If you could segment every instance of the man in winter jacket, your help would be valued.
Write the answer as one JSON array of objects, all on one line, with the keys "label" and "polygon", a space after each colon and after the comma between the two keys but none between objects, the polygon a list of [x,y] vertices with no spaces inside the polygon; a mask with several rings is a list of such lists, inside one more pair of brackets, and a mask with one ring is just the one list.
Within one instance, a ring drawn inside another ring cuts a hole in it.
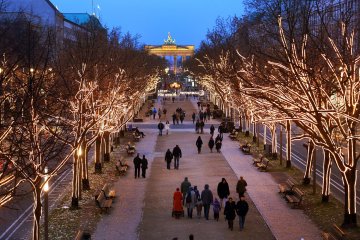
[{"label": "man in winter jacket", "polygon": [[174,167],[175,169],[179,169],[179,160],[182,156],[182,152],[179,146],[177,144],[174,148],[172,153],[174,158]]},{"label": "man in winter jacket", "polygon": [[170,169],[170,165],[173,157],[173,155],[170,150],[171,149],[168,149],[165,155],[165,160],[167,164],[167,169],[171,170]]},{"label": "man in winter jacket", "polygon": [[139,152],[136,157],[135,157],[133,161],[135,170],[135,178],[139,178],[140,176],[141,159],[139,156]]},{"label": "man in winter jacket", "polygon": [[239,217],[239,221],[240,231],[242,231],[244,227],[245,219],[245,217],[249,209],[248,203],[244,200],[246,199],[242,197],[237,203],[236,208],[237,214]]},{"label": "man in winter jacket", "polygon": [[187,209],[187,212],[188,218],[192,218],[193,209],[195,206],[197,201],[196,194],[193,188],[191,187],[189,187],[189,189],[186,195],[185,200],[186,205]]},{"label": "man in winter jacket", "polygon": [[183,195],[183,205],[186,205],[184,204],[185,202],[185,198],[188,191],[191,185],[191,183],[189,182],[187,177],[185,177],[183,182],[181,183],[181,187],[180,187],[182,195]]},{"label": "man in winter jacket", "polygon": [[205,184],[204,189],[201,193],[201,199],[203,204],[204,210],[204,214],[206,219],[209,220],[209,215],[210,205],[212,204],[213,200],[213,196],[212,192],[209,188],[209,185],[207,184]]},{"label": "man in winter jacket", "polygon": [[164,124],[160,121],[158,125],[159,133],[160,136],[162,136],[162,132],[164,128]]},{"label": "man in winter jacket", "polygon": [[229,195],[230,195],[229,186],[225,178],[224,179],[223,177],[221,182],[219,182],[217,189],[217,193],[220,199],[220,204],[222,208],[223,206],[223,201],[225,198],[226,200]]},{"label": "man in winter jacket", "polygon": [[244,194],[246,190],[247,183],[243,177],[242,175],[238,181],[236,188],[236,192],[239,194],[239,198],[244,197]]},{"label": "man in winter jacket", "polygon": [[145,157],[145,155],[143,155],[143,157],[141,161],[142,177],[145,178],[146,178],[146,170],[148,167],[148,161]]}]

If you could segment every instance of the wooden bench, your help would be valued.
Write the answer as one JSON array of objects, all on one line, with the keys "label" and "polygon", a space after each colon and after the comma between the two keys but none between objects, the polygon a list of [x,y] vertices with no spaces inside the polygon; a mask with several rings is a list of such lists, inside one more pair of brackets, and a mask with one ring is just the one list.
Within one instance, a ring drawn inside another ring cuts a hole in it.
[{"label": "wooden bench", "polygon": [[102,189],[101,191],[103,192],[106,199],[111,199],[115,198],[116,194],[115,195],[115,190],[111,189],[109,184],[105,184]]},{"label": "wooden bench", "polygon": [[127,154],[130,155],[134,154],[136,150],[134,145],[133,144],[130,148],[129,145],[126,145],[125,149],[126,149]]},{"label": "wooden bench", "polygon": [[293,193],[292,195],[288,195],[290,194],[285,195],[286,200],[292,205],[292,208],[299,207],[300,207],[302,202],[304,193],[299,189],[295,187],[294,189],[293,187]]},{"label": "wooden bench", "polygon": [[288,178],[285,183],[282,183],[278,184],[279,189],[279,193],[284,195],[284,197],[288,194],[293,193],[293,189],[296,184],[294,179]]},{"label": "wooden bench", "polygon": [[336,240],[337,239],[345,240],[346,238],[346,234],[347,236],[346,232],[343,231],[338,225],[334,223],[333,225],[333,229],[334,235],[336,236]]},{"label": "wooden bench", "polygon": [[262,162],[261,162],[256,165],[258,167],[258,171],[259,170],[263,172],[267,171],[268,166],[270,161],[268,159],[264,158],[263,158]]},{"label": "wooden bench", "polygon": [[134,142],[135,140],[136,142],[140,141],[141,137],[141,135],[134,132],[133,133]]},{"label": "wooden bench", "polygon": [[97,196],[96,201],[97,206],[101,209],[101,211],[102,213],[104,209],[107,213],[109,211],[107,210],[111,207],[113,200],[111,199],[106,199],[106,198],[103,191],[100,191],[99,195]]},{"label": "wooden bench", "polygon": [[257,157],[259,158],[253,158],[253,165],[258,166],[258,164],[262,163],[262,162],[264,158],[265,157],[261,154]]},{"label": "wooden bench", "polygon": [[135,118],[134,117],[133,122],[143,122],[143,119],[141,118]]},{"label": "wooden bench", "polygon": [[322,239],[325,240],[339,240],[331,234],[332,233],[326,232],[322,232]]},{"label": "wooden bench", "polygon": [[238,132],[235,130],[234,130],[229,134],[229,138],[232,140],[236,140],[237,138]]},{"label": "wooden bench", "polygon": [[78,230],[77,234],[74,240],[90,240],[91,238],[91,234],[82,230]]},{"label": "wooden bench", "polygon": [[247,143],[245,144],[240,146],[240,148],[244,154],[252,154],[250,153],[251,145]]}]

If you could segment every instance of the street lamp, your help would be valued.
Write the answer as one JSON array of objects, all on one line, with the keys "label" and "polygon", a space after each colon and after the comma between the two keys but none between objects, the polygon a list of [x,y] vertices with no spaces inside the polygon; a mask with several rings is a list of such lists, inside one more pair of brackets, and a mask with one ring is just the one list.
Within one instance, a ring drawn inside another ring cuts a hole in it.
[{"label": "street lamp", "polygon": [[45,184],[43,189],[44,191],[44,236],[45,234],[44,239],[47,240],[48,240],[48,195],[49,187],[47,179],[48,181],[48,167],[45,167],[44,171],[45,175]]}]

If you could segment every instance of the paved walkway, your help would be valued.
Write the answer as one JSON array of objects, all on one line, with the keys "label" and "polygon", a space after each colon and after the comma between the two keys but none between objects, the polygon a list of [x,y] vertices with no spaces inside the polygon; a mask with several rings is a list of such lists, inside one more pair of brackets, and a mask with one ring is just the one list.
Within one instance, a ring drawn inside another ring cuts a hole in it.
[{"label": "paved walkway", "polygon": [[[202,154],[196,154],[195,142],[198,135],[194,133],[193,128],[188,128],[191,114],[197,107],[195,102],[183,101],[172,104],[165,103],[170,114],[179,105],[188,113],[185,125],[186,129],[172,129],[168,136],[158,137],[156,129],[142,129],[147,136],[136,145],[140,154],[145,154],[149,161],[149,168],[146,179],[134,179],[132,166],[125,177],[121,177],[115,185],[117,191],[120,195],[116,200],[109,215],[104,215],[94,234],[94,239],[171,239],[175,237],[182,239],[188,239],[188,234],[193,233],[196,239],[261,239],[298,240],[302,238],[312,240],[320,239],[320,230],[299,210],[290,209],[277,192],[277,185],[270,174],[258,172],[252,165],[251,156],[245,156],[239,151],[237,142],[231,142],[225,134],[224,139],[222,153],[210,153],[206,144],[209,138],[209,134],[202,134],[204,145]],[[229,181],[231,195],[237,200],[235,192],[236,181],[241,174],[248,181],[248,193],[247,197],[250,204],[250,209],[243,232],[238,231],[238,225],[236,224],[233,232],[229,231],[222,214],[218,223],[213,220],[182,218],[178,220],[171,217],[172,201],[172,194],[184,178],[188,176],[192,185],[198,185],[199,191],[203,189],[204,184],[208,183],[215,196],[217,183],[224,177]],[[168,148],[172,149],[178,143],[183,151],[183,157],[180,161],[180,170],[167,170],[163,155]],[[148,123],[154,123],[158,121],[146,119]],[[128,158],[129,162],[132,163],[132,159]]]}]

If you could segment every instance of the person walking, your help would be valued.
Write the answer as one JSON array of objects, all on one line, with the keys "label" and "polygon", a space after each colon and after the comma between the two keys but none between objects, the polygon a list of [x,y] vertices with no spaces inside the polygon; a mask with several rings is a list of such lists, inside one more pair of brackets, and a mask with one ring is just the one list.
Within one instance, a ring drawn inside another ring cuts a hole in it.
[{"label": "person walking", "polygon": [[182,156],[182,152],[179,146],[177,144],[174,148],[172,153],[174,158],[174,169],[179,169],[179,160]]},{"label": "person walking", "polygon": [[185,197],[188,191],[190,186],[191,186],[191,184],[188,180],[188,177],[185,177],[183,182],[182,182],[180,187],[183,198],[183,205],[185,205]]},{"label": "person walking", "polygon": [[235,202],[231,199],[233,198],[229,197],[228,201],[227,201],[225,206],[224,213],[225,217],[228,222],[228,227],[232,232],[233,228],[233,223],[236,216],[235,210],[236,212],[236,207]]},{"label": "person walking", "polygon": [[148,167],[148,161],[145,157],[145,155],[143,155],[143,157],[141,161],[141,165],[142,175],[143,178],[146,178],[146,170]]},{"label": "person walking", "polygon": [[249,206],[244,197],[241,197],[239,201],[237,202],[236,206],[236,210],[237,214],[239,217],[239,222],[240,230],[241,232],[244,228],[245,218],[247,213],[249,209]]},{"label": "person walking", "polygon": [[214,140],[211,135],[209,142],[208,141],[208,146],[209,146],[211,153],[213,150],[213,148],[215,144]]},{"label": "person walking", "polygon": [[176,190],[173,195],[173,213],[172,215],[177,219],[182,215],[183,215],[182,196],[182,195],[179,188],[176,188]]},{"label": "person walking", "polygon": [[196,115],[195,112],[192,113],[192,117],[193,125],[195,122]]},{"label": "person walking", "polygon": [[201,218],[202,204],[201,197],[199,192],[196,185],[195,187],[194,185],[194,191],[196,195],[197,202],[196,203],[197,217],[200,218]]},{"label": "person walking", "polygon": [[155,107],[154,107],[152,111],[153,117],[153,119],[155,119],[157,111]]},{"label": "person walking", "polygon": [[224,130],[223,124],[220,124],[218,128],[218,132],[220,137],[223,138],[223,134]]},{"label": "person walking", "polygon": [[206,220],[209,220],[209,213],[210,205],[212,204],[213,200],[213,196],[212,192],[209,188],[209,185],[207,184],[205,184],[204,189],[201,193],[201,198],[204,209],[204,213]]},{"label": "person walking", "polygon": [[170,150],[169,148],[166,152],[165,156],[165,160],[167,164],[167,169],[171,170],[170,169],[171,161],[172,161],[173,155]]},{"label": "person walking", "polygon": [[196,133],[199,133],[200,127],[200,122],[198,119],[195,124],[195,127]]},{"label": "person walking", "polygon": [[198,154],[202,153],[201,152],[201,149],[203,142],[200,136],[197,138],[196,145],[198,150]]},{"label": "person walking", "polygon": [[204,129],[205,124],[203,120],[201,120],[200,123],[200,133],[202,134],[205,132],[203,131]]},{"label": "person walking", "polygon": [[213,124],[210,126],[210,133],[212,137],[213,137],[215,130],[215,128]]},{"label": "person walking", "polygon": [[218,153],[220,153],[220,152],[222,145],[222,141],[221,140],[217,140],[215,146]]},{"label": "person walking", "polygon": [[158,125],[159,132],[159,136],[162,136],[162,132],[164,128],[164,125],[161,121],[161,119]]},{"label": "person walking", "polygon": [[185,198],[187,210],[187,214],[188,218],[192,218],[193,208],[195,207],[196,201],[196,194],[191,186],[189,189],[187,193]]},{"label": "person walking", "polygon": [[162,111],[161,108],[158,109],[158,113],[159,121],[161,118]]},{"label": "person walking", "polygon": [[223,206],[223,201],[227,202],[227,198],[230,194],[229,186],[225,178],[222,178],[221,182],[218,183],[217,189],[217,193],[220,199],[220,202],[222,208]]},{"label": "person walking", "polygon": [[140,177],[140,173],[141,161],[142,161],[140,157],[139,158],[139,153],[137,153],[137,155],[133,160],[135,172],[135,178],[139,178]]},{"label": "person walking", "polygon": [[185,116],[185,112],[181,112],[180,114],[180,118],[179,116],[181,124],[183,124],[183,123]]},{"label": "person walking", "polygon": [[244,197],[244,192],[245,194],[246,190],[247,183],[243,177],[244,176],[240,176],[240,178],[237,183],[236,188],[236,192],[239,194],[239,198]]},{"label": "person walking", "polygon": [[165,127],[166,135],[168,135],[170,127],[170,124],[168,120],[167,120],[165,124]]},{"label": "person walking", "polygon": [[219,214],[221,210],[221,206],[220,203],[216,197],[213,203],[213,207],[214,219],[217,221],[219,221]]},{"label": "person walking", "polygon": [[174,125],[175,125],[176,117],[177,117],[175,111],[172,116],[173,124]]}]

